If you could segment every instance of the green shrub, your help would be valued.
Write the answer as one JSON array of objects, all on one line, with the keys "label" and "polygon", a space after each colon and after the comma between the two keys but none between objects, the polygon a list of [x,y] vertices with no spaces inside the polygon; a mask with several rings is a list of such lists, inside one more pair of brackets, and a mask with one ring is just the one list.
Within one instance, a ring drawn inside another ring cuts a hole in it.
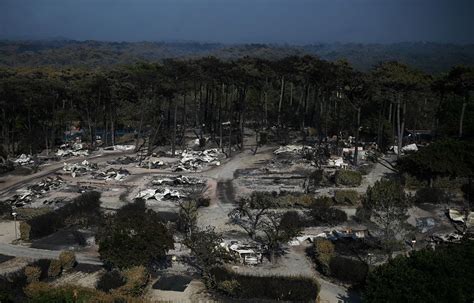
[{"label": "green shrub", "polygon": [[211,199],[207,197],[200,197],[199,199],[198,197],[197,203],[197,207],[209,207]]},{"label": "green shrub", "polygon": [[313,244],[314,256],[317,265],[320,272],[326,275],[330,275],[330,267],[329,265],[331,260],[334,256],[335,247],[333,243],[329,240],[321,238],[317,238]]},{"label": "green shrub", "polygon": [[319,208],[313,208],[310,213],[312,222],[315,226],[320,225],[329,225],[334,226],[347,221],[347,214],[343,211],[336,208],[330,207],[321,207]]},{"label": "green shrub", "polygon": [[350,283],[355,284],[360,284],[364,283],[368,273],[368,265],[358,260],[350,258],[338,256],[336,256],[330,259],[329,265],[331,276],[339,280]]},{"label": "green shrub", "polygon": [[311,207],[315,202],[315,200],[314,196],[305,194],[297,197],[295,203],[294,201],[294,205],[295,205],[307,208]]},{"label": "green shrub", "polygon": [[316,198],[311,206],[309,213],[310,218],[313,225],[319,225],[323,224],[336,225],[341,223],[347,221],[347,216],[345,212],[335,208],[329,206],[333,204],[333,200],[328,197],[324,196]]},{"label": "green shrub", "polygon": [[[265,299],[281,301],[294,301],[307,302],[316,300],[320,288],[318,282],[312,278],[308,277],[269,276],[253,276],[236,273],[224,267],[215,267],[210,270],[210,273],[214,278],[217,283],[218,287],[225,281],[237,281],[224,283],[232,293],[234,297],[247,300],[252,299]],[[235,288],[238,284],[240,288]]]},{"label": "green shrub", "polygon": [[27,222],[24,221],[20,222],[20,228],[19,226],[20,232],[20,239],[24,241],[29,241],[30,239],[31,226],[27,223]]},{"label": "green shrub", "polygon": [[429,203],[436,204],[447,203],[449,198],[445,191],[442,190],[438,188],[434,188],[427,187],[419,189],[416,193],[415,198],[416,203]]},{"label": "green shrub", "polygon": [[238,297],[239,295],[240,289],[240,285],[238,281],[236,280],[225,280],[223,281],[218,283],[217,289],[226,295],[232,297]]},{"label": "green shrub", "polygon": [[125,279],[120,272],[116,270],[112,270],[107,272],[101,276],[97,283],[97,289],[98,289],[105,292],[109,292],[122,286],[125,285],[126,281]]},{"label": "green shrub", "polygon": [[342,204],[357,205],[359,202],[360,198],[358,192],[354,190],[336,190],[334,194],[334,200],[335,200],[337,204]]},{"label": "green shrub", "polygon": [[74,252],[70,251],[62,251],[59,256],[59,260],[63,269],[65,270],[69,270],[73,268],[76,264],[76,258]]},{"label": "green shrub", "polygon": [[71,302],[84,303],[88,302],[113,303],[123,302],[132,303],[137,303],[150,302],[143,298],[133,298],[128,296],[124,296],[116,294],[108,294],[92,288],[88,288],[72,285],[59,286],[55,287],[49,284],[42,282],[34,282],[24,288],[24,293],[28,298],[27,302],[35,303],[54,302]]},{"label": "green shrub", "polygon": [[362,164],[364,165],[360,165],[357,169],[361,174],[362,175],[367,175],[373,170],[374,166],[374,164]]},{"label": "green shrub", "polygon": [[371,270],[366,280],[366,285],[363,295],[363,302],[373,303],[384,302],[390,303],[407,302],[472,302],[474,298],[474,257],[474,241],[467,239],[458,244],[442,245],[437,246],[435,250],[427,249],[411,252],[409,257],[399,256]]},{"label": "green shrub", "polygon": [[25,275],[28,283],[37,282],[40,280],[41,275],[41,271],[40,267],[36,266],[26,266],[24,270]]},{"label": "green shrub", "polygon": [[147,271],[144,266],[136,266],[128,269],[123,272],[123,276],[125,277],[126,283],[122,286],[117,289],[117,293],[124,295],[136,297],[137,296],[141,296],[147,284],[149,276]]},{"label": "green shrub", "polygon": [[335,174],[335,181],[336,185],[350,186],[354,187],[360,185],[362,181],[362,177],[361,173],[357,171],[345,170],[337,170]]},{"label": "green shrub", "polygon": [[48,271],[48,276],[53,278],[56,277],[60,276],[62,269],[61,262],[58,260],[52,260],[49,266]]}]

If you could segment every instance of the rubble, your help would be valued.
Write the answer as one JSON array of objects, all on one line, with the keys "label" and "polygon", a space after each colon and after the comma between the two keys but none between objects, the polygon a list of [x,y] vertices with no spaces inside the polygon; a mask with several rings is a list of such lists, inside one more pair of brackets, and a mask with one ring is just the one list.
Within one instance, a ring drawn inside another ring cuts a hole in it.
[{"label": "rubble", "polygon": [[111,145],[113,146],[108,146],[103,148],[103,150],[110,151],[134,151],[136,147],[135,145]]},{"label": "rubble", "polygon": [[182,185],[197,185],[205,183],[200,179],[198,178],[189,177],[181,175],[178,176],[169,178],[158,179],[152,180],[152,184],[155,185],[165,185],[169,186]]},{"label": "rubble", "polygon": [[333,156],[331,156],[327,163],[328,167],[345,168],[349,167],[348,166],[348,164],[344,162],[343,157]]},{"label": "rubble", "polygon": [[201,169],[204,163],[219,166],[220,164],[219,157],[221,156],[221,152],[217,149],[210,149],[202,151],[188,151],[186,150],[181,153],[181,159],[179,164],[174,167],[174,171],[179,171],[194,170]]},{"label": "rubble", "polygon": [[221,242],[221,246],[225,248],[229,252],[241,263],[247,265],[256,265],[262,262],[262,248],[256,244],[246,243],[242,243],[239,241],[233,240],[228,241]]},{"label": "rubble", "polygon": [[[407,153],[417,152],[418,150],[418,146],[415,144],[410,144],[402,147],[402,151],[401,149],[402,154]],[[398,154],[398,146],[393,145],[390,149],[391,150],[396,154]]]},{"label": "rubble", "polygon": [[110,168],[105,172],[101,171],[97,172],[93,174],[93,178],[96,179],[100,179],[108,181],[111,180],[122,181],[131,173],[127,170],[122,168],[118,169]]},{"label": "rubble", "polygon": [[75,143],[71,146],[68,144],[64,144],[60,146],[60,148],[56,153],[56,155],[60,157],[75,156],[88,156],[89,154],[88,150],[86,150],[84,145],[81,143]]},{"label": "rubble", "polygon": [[62,186],[64,182],[59,176],[54,177],[48,177],[40,181],[39,183],[29,186],[25,189],[16,190],[18,194],[5,201],[17,207],[21,207],[31,202],[34,198],[38,198],[42,196],[46,193],[54,189],[56,189]]},{"label": "rubble", "polygon": [[434,219],[429,217],[426,217],[422,218],[416,218],[416,225],[419,230],[423,233],[425,233],[432,229],[435,225],[435,223],[436,223]]},{"label": "rubble", "polygon": [[16,165],[21,166],[32,164],[34,164],[34,160],[33,160],[31,155],[21,154],[18,158],[13,161]]},{"label": "rubble", "polygon": [[453,222],[465,224],[468,227],[474,226],[474,212],[472,211],[467,214],[467,215],[468,216],[460,211],[453,209],[448,209],[448,213],[447,211],[448,216]]},{"label": "rubble", "polygon": [[108,159],[107,164],[114,165],[126,165],[137,162],[137,159],[129,156],[121,156],[114,160],[109,160]]},{"label": "rubble", "polygon": [[153,169],[160,168],[164,166],[164,162],[160,160],[159,159],[158,157],[150,156],[141,162],[140,167],[145,168]]},{"label": "rubble", "polygon": [[284,153],[297,153],[302,151],[304,147],[306,149],[310,149],[312,148],[308,146],[296,145],[287,145],[285,146],[281,146],[276,150],[273,152],[276,156],[277,155]]},{"label": "rubble", "polygon": [[448,243],[457,242],[461,241],[461,240],[463,236],[457,233],[453,232],[454,233],[444,234],[434,234],[430,237],[430,241],[432,242],[439,243],[447,242]]},{"label": "rubble", "polygon": [[85,160],[80,163],[80,164],[76,163],[72,164],[64,163],[63,170],[67,172],[71,172],[71,176],[74,178],[77,176],[84,174],[87,172],[94,171],[98,169],[98,168],[97,164],[93,163],[88,162],[90,161]]},{"label": "rubble", "polygon": [[146,189],[138,192],[138,193],[135,198],[140,198],[145,200],[154,199],[158,201],[164,200],[179,199],[184,197],[181,193],[175,190],[171,190],[167,188],[163,188],[165,189]]}]

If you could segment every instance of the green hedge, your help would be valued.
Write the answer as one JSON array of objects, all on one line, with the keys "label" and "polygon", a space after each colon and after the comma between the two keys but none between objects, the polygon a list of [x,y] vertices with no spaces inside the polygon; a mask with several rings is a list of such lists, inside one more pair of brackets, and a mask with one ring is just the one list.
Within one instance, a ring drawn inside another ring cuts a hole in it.
[{"label": "green hedge", "polygon": [[319,294],[320,287],[316,280],[308,277],[295,277],[273,276],[254,276],[239,274],[222,267],[214,267],[210,272],[216,281],[218,288],[226,294],[241,299],[266,299],[283,301],[302,302],[314,302]]},{"label": "green hedge", "polygon": [[445,191],[441,189],[437,188],[435,188],[426,187],[420,189],[416,192],[415,199],[416,203],[425,203],[440,204],[449,202],[449,198]]},{"label": "green hedge", "polygon": [[338,204],[342,204],[357,205],[359,202],[359,194],[354,190],[336,190],[334,195],[334,199],[337,205]]},{"label": "green hedge", "polygon": [[362,181],[362,175],[361,173],[357,171],[345,170],[337,170],[335,174],[335,181],[336,185],[351,186],[355,187],[360,185]]},{"label": "green hedge", "polygon": [[329,266],[331,275],[338,280],[354,284],[360,284],[364,283],[368,273],[368,265],[363,262],[359,260],[354,259],[340,256],[336,256],[330,259]]}]

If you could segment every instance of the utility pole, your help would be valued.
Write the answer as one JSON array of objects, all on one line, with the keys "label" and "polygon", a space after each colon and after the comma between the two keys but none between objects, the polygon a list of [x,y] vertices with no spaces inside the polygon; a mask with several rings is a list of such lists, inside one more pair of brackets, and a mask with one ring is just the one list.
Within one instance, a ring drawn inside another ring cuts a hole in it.
[{"label": "utility pole", "polygon": [[16,221],[17,213],[15,212],[13,212],[12,215],[14,219],[14,223],[15,235],[15,240],[19,239],[18,238],[17,233]]}]

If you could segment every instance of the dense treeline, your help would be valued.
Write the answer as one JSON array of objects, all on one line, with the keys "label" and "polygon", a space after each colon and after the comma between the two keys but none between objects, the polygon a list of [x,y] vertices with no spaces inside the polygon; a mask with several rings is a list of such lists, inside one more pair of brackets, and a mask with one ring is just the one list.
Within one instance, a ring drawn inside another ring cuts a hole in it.
[{"label": "dense treeline", "polygon": [[451,245],[447,247],[439,247],[435,251],[427,249],[413,252],[409,257],[400,256],[377,268],[369,274],[364,295],[364,302],[472,302],[474,295],[472,290],[474,286],[474,261],[472,257],[474,253],[474,241],[466,240],[459,244]]},{"label": "dense treeline", "polygon": [[247,56],[273,60],[295,55],[313,55],[329,61],[334,61],[346,59],[359,70],[368,70],[379,62],[388,61],[398,61],[426,72],[433,73],[446,72],[454,65],[474,65],[474,44],[461,45],[423,42],[409,42],[389,44],[335,43],[324,43],[303,45],[245,44],[230,44],[187,42],[116,42],[59,40],[17,41],[0,40],[0,66],[18,67],[23,66],[83,66],[94,67],[101,66],[105,67],[115,64],[132,64],[138,61],[156,61],[168,58],[193,58],[211,56],[228,60],[233,60]]},{"label": "dense treeline", "polygon": [[153,144],[179,144],[185,130],[201,128],[218,144],[225,144],[229,121],[235,139],[232,143],[241,147],[243,142],[242,129],[246,126],[262,132],[276,126],[279,137],[288,128],[301,129],[312,127],[319,138],[341,134],[356,136],[355,140],[375,141],[383,148],[394,143],[394,137],[403,137],[405,129],[430,129],[438,136],[472,136],[474,129],[472,94],[474,78],[473,68],[455,67],[447,73],[435,77],[396,62],[385,62],[364,73],[357,71],[344,61],[330,62],[309,56],[299,57],[294,56],[272,61],[248,57],[232,61],[222,61],[213,57],[190,60],[166,60],[162,63],[141,63],[105,69],[63,68],[0,68],[0,135],[3,156],[24,152],[33,152],[54,146],[73,125],[80,125],[93,146],[97,134],[101,134],[105,144],[115,144],[117,130],[135,129],[138,134],[147,136]]}]

